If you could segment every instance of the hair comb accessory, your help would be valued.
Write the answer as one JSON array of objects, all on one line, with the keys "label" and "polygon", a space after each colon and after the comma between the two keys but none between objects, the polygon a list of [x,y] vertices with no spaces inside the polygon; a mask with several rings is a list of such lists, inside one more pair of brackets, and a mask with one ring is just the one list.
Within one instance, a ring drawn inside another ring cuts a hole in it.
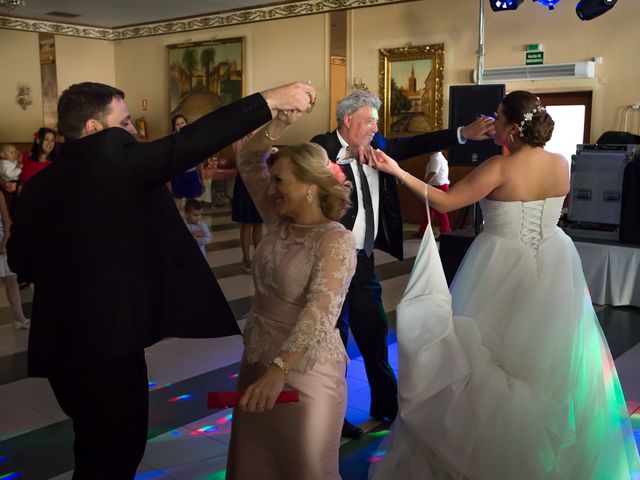
[{"label": "hair comb accessory", "polygon": [[526,123],[532,121],[533,117],[536,113],[547,111],[542,105],[538,105],[530,112],[524,114],[523,119],[518,126],[519,133],[519,137],[524,137],[524,128]]}]

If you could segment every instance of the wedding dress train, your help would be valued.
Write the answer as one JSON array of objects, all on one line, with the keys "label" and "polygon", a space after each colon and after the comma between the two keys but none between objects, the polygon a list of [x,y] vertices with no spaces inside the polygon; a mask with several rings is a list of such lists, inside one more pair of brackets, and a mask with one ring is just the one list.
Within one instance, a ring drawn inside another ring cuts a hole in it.
[{"label": "wedding dress train", "polygon": [[431,227],[426,231],[405,294],[397,309],[397,329],[399,364],[399,415],[380,449],[385,452],[383,460],[372,464],[369,474],[372,479],[573,480],[617,480],[640,479],[640,460],[621,387],[609,349],[593,309],[576,249],[571,241],[557,225],[563,197],[527,202],[482,201],[485,229],[473,242],[458,272],[449,293]]}]

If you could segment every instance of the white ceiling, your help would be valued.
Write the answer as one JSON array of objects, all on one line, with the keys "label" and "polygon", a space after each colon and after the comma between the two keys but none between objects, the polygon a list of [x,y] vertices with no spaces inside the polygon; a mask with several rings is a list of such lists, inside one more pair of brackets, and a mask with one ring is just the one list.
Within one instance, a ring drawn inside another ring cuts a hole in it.
[{"label": "white ceiling", "polygon": [[[107,28],[114,28],[148,23],[161,22],[188,17],[212,15],[237,10],[244,10],[258,7],[297,3],[293,1],[243,0],[91,0],[23,0],[24,4],[10,11],[0,7],[0,16],[24,18],[34,20],[43,20],[53,22],[77,24]],[[50,15],[49,12],[60,12],[79,15],[73,18]]]}]

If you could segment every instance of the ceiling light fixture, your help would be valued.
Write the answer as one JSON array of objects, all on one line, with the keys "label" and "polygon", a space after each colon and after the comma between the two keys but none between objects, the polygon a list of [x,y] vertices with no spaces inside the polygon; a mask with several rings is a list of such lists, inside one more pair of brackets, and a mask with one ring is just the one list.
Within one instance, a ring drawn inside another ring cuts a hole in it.
[{"label": "ceiling light fixture", "polygon": [[17,7],[24,4],[24,0],[0,0],[0,7],[6,8],[8,10],[12,10]]}]

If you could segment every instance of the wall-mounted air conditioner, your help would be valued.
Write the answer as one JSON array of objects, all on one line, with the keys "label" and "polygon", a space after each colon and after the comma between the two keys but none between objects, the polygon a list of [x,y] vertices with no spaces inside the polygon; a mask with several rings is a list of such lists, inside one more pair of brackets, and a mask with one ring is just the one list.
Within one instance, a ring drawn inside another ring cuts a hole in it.
[{"label": "wall-mounted air conditioner", "polygon": [[[595,62],[591,61],[584,61],[582,62],[559,64],[550,64],[507,67],[485,68],[483,76],[482,83],[501,83],[507,81],[522,81],[552,79],[589,78],[595,78]],[[477,69],[474,69],[473,74],[474,83],[477,81]]]}]

